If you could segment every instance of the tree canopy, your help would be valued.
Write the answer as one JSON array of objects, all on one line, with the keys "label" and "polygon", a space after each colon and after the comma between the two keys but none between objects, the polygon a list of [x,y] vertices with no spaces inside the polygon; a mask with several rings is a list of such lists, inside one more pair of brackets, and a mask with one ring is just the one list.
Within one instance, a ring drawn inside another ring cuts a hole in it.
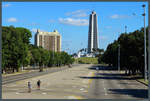
[{"label": "tree canopy", "polygon": [[55,66],[59,66],[68,64],[72,64],[74,60],[72,57],[65,52],[57,52],[49,51],[41,47],[38,47],[34,45],[30,44],[30,39],[32,36],[31,31],[25,28],[20,27],[16,27],[16,28],[12,26],[3,26],[2,29],[2,71],[7,71],[7,69],[12,69],[14,73],[15,69],[17,71],[19,71],[20,67],[24,66],[33,65],[40,66],[40,67],[44,66],[46,67]]},{"label": "tree canopy", "polygon": [[[119,66],[118,65],[118,49],[120,44],[120,63],[121,69],[123,69],[128,70],[128,74],[135,74],[139,72],[143,74],[144,76],[144,31],[142,27],[140,30],[137,30],[133,32],[127,33],[122,33],[117,40],[116,40],[112,43],[107,46],[107,48],[102,56],[103,57],[99,57],[102,61],[115,67]],[[147,29],[147,36],[148,34],[148,27]],[[148,38],[147,39],[148,41]]]}]

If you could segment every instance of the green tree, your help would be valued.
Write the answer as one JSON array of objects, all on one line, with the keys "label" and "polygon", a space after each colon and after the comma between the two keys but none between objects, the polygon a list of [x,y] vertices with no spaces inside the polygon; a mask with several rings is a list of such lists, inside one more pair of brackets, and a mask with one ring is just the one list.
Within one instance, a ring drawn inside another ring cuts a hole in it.
[{"label": "green tree", "polygon": [[[127,33],[123,33],[119,36],[118,40],[113,42],[114,43],[109,44],[106,50],[102,56],[101,59],[102,57],[103,62],[107,63],[108,64],[112,64],[113,66],[117,66],[117,59],[118,55],[117,53],[118,51],[117,44],[120,44],[120,56],[121,60],[120,58],[121,69],[125,69],[126,71],[126,73],[135,75],[135,74],[140,72],[144,77],[144,31],[142,27],[140,30],[137,30],[133,32]],[[148,29],[147,27],[147,32],[146,32],[148,36]],[[147,39],[148,41],[148,38]],[[148,43],[147,44],[148,46]]]},{"label": "green tree", "polygon": [[[27,29],[23,28],[19,28],[19,29],[12,26],[6,27],[8,26],[4,26],[3,28],[2,26],[2,50],[3,58],[2,56],[3,60],[2,59],[3,63],[2,65],[4,70],[5,69],[8,68],[13,69],[13,73],[16,68],[16,71],[19,71],[19,68],[24,64],[26,60],[26,56],[28,55],[28,46],[31,35],[31,32]],[[28,33],[28,38],[26,38],[26,34],[24,33]],[[23,32],[20,30],[24,30],[24,32]]]}]

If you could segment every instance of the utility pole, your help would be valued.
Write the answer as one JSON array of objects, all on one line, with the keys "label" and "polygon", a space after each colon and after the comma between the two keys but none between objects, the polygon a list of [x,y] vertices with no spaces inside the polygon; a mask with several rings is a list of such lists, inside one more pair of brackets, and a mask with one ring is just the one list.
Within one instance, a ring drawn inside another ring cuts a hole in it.
[{"label": "utility pole", "polygon": [[127,33],[127,26],[125,26],[125,33]]},{"label": "utility pole", "polygon": [[[148,81],[150,81],[150,26],[148,26]],[[148,91],[148,98],[150,98],[150,91]],[[148,9],[150,9],[150,3],[148,3]],[[150,88],[150,83],[148,83],[148,87]]]},{"label": "utility pole", "polygon": [[[55,46],[54,41],[55,43],[55,36],[53,36],[53,61],[54,63],[54,56]],[[53,64],[53,65],[54,65],[55,64]]]},{"label": "utility pole", "polygon": [[144,13],[142,14],[144,17],[144,53],[145,67],[145,74],[144,79],[146,82],[147,78],[147,55],[146,51],[147,53],[146,48],[146,32],[145,19],[145,14],[146,16],[145,11],[145,4],[141,6],[144,8]]},{"label": "utility pole", "polygon": [[120,42],[118,45],[118,71],[120,71]]}]

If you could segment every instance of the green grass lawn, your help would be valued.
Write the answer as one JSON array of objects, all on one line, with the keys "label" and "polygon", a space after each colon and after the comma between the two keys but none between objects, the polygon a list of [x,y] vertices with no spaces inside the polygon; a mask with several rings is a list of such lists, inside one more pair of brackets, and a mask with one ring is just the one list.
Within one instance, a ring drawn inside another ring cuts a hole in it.
[{"label": "green grass lawn", "polygon": [[148,80],[145,81],[144,79],[137,79],[140,81],[148,85]]},{"label": "green grass lawn", "polygon": [[88,57],[83,57],[79,58],[75,60],[77,63],[90,64],[98,64],[98,58]]}]

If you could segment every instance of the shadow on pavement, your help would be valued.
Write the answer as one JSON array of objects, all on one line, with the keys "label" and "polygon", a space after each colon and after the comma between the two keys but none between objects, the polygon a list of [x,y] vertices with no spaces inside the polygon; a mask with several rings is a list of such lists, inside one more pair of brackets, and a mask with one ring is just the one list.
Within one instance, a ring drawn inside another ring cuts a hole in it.
[{"label": "shadow on pavement", "polygon": [[132,96],[138,98],[143,98],[147,99],[148,97],[148,90],[142,89],[107,89],[110,91],[116,94],[119,94]]},{"label": "shadow on pavement", "polygon": [[109,70],[114,71],[112,70],[117,70],[117,68],[108,66],[93,66],[87,69],[96,70],[96,68],[99,68],[99,70]]},{"label": "shadow on pavement", "polygon": [[81,77],[80,75],[80,78],[87,79],[99,79],[112,80],[132,80],[129,78],[127,78],[123,77],[125,78],[121,77],[96,77],[98,76],[90,77]]},{"label": "shadow on pavement", "polygon": [[[119,73],[110,73],[112,72],[108,73],[98,73],[98,72],[94,75],[97,75],[93,77],[86,77],[88,76],[82,77],[79,78],[88,79],[99,79],[114,80],[133,80],[142,78],[140,77],[132,77],[132,78],[129,76],[125,74]],[[109,70],[112,71],[116,71],[116,69],[112,67],[106,66],[95,66],[88,68],[89,69],[97,71],[96,68],[98,68],[98,71],[109,71]]]},{"label": "shadow on pavement", "polygon": [[[113,76],[115,75],[114,73],[111,77],[111,74],[108,74],[108,77],[107,74],[106,74],[103,76],[98,76],[98,75],[91,77],[83,76],[79,76],[79,78],[86,79],[99,79],[112,80],[135,80],[137,78],[130,78],[126,76],[119,76],[121,75],[117,76]],[[102,75],[104,74],[100,74]],[[117,75],[118,75],[118,74],[117,73]]]},{"label": "shadow on pavement", "polygon": [[[117,81],[122,80],[134,80],[138,78],[142,78],[140,77],[132,77],[131,79],[131,77],[124,74],[122,74],[117,72],[115,73],[116,72],[111,73],[113,72],[105,73],[98,73],[99,70],[100,71],[110,71],[108,70],[112,71],[116,71],[117,70],[111,67],[105,66],[92,66],[94,67],[90,67],[89,69],[97,71],[97,73],[94,74],[96,75],[92,77],[88,76],[79,76],[79,78],[86,79],[97,79],[112,80],[119,80]],[[130,89],[126,88],[128,89],[107,89],[110,91],[114,94],[128,95],[131,96],[138,98],[143,98],[147,99],[148,97],[148,90],[146,89],[132,89],[128,88]],[[120,81],[120,84],[125,85],[135,85],[136,87],[136,83],[132,82],[134,83],[121,83]],[[98,68],[98,70],[95,69]]]},{"label": "shadow on pavement", "polygon": [[97,73],[97,75],[101,75],[108,76],[127,76],[125,74],[117,73]]}]

